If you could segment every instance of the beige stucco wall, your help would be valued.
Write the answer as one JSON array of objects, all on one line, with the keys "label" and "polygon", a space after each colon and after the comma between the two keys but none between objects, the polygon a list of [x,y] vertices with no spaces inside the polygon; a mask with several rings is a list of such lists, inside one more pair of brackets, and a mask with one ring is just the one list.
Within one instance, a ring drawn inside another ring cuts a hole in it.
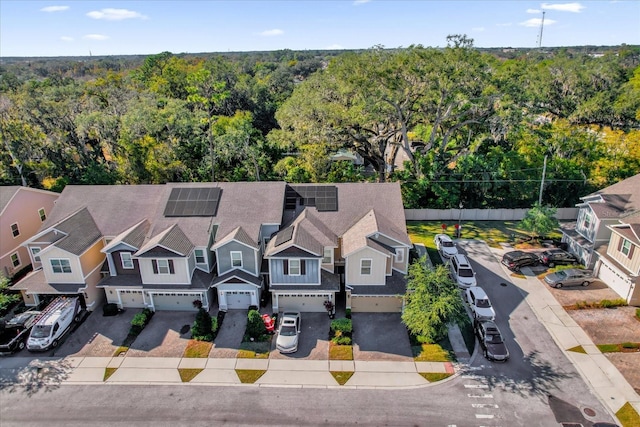
[{"label": "beige stucco wall", "polygon": [[[346,284],[384,285],[385,283],[387,261],[387,257],[381,253],[369,248],[363,248],[363,249],[348,256],[346,260],[345,271],[345,280]],[[360,275],[360,259],[372,259],[372,274],[367,276]]]},{"label": "beige stucco wall", "polygon": [[406,273],[407,272],[408,260],[408,253],[409,249],[404,247],[396,247],[396,253],[402,252],[402,261],[400,262],[396,262],[397,257],[393,257],[392,260],[392,267],[397,270],[401,272]]},{"label": "beige stucco wall", "polygon": [[615,233],[612,233],[610,243],[608,247],[607,253],[609,256],[617,261],[631,272],[637,276],[640,272],[640,247],[636,246],[633,252],[631,260],[624,254],[618,250],[618,246],[622,238],[621,236]]},{"label": "beige stucco wall", "polygon": [[[48,283],[84,283],[84,274],[81,267],[80,259],[76,256],[70,253],[55,247],[53,247],[40,255],[42,262],[42,266],[46,279]],[[68,259],[71,267],[71,273],[54,273],[52,269],[50,261],[52,259]]]},{"label": "beige stucco wall", "polygon": [[[36,234],[42,224],[38,211],[42,207],[48,216],[51,211],[59,194],[33,189],[19,189],[0,216],[0,273],[8,272],[10,276],[14,273],[30,264],[30,258],[26,248],[19,246]],[[14,270],[11,261],[11,254],[18,252],[19,257],[22,264]],[[20,235],[14,238],[10,227],[14,222],[18,224]],[[5,189],[0,188],[0,191],[8,191]]]},{"label": "beige stucco wall", "polygon": [[99,239],[98,241],[80,256],[80,261],[82,269],[85,274],[89,274],[91,272],[97,267],[102,265],[106,258],[106,254],[99,251],[104,247],[102,239]]},{"label": "beige stucco wall", "polygon": [[83,291],[85,295],[85,300],[88,310],[91,311],[101,308],[105,298],[104,290],[96,287],[97,283],[101,280],[100,269],[101,268],[97,268],[87,276],[86,280],[87,288]]}]

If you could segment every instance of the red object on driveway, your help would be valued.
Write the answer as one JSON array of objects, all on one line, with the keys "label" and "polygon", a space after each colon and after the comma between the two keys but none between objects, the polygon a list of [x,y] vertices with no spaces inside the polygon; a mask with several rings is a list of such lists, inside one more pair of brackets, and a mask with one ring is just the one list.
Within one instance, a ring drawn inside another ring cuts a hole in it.
[{"label": "red object on driveway", "polygon": [[264,323],[266,328],[267,332],[274,332],[275,330],[275,323],[273,318],[267,314],[263,314],[262,317]]}]

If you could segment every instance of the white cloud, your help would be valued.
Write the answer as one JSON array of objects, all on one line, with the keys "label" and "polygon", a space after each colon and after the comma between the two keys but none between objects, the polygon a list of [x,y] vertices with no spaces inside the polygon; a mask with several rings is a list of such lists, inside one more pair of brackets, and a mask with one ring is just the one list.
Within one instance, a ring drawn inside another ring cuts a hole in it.
[{"label": "white cloud", "polygon": [[326,50],[341,50],[345,47],[339,44],[333,44],[323,48]]},{"label": "white cloud", "polygon": [[284,31],[280,29],[272,29],[270,30],[266,30],[260,33],[261,36],[269,37],[274,36],[278,36],[284,34]]},{"label": "white cloud", "polygon": [[40,9],[40,11],[45,12],[57,12],[64,11],[69,9],[69,6],[50,6]]},{"label": "white cloud", "polygon": [[61,35],[60,40],[67,42],[71,42],[75,40],[74,39],[73,37],[66,36],[62,36]]},{"label": "white cloud", "polygon": [[528,9],[527,8],[526,13],[531,14],[538,14],[542,12],[541,10],[535,9]]},{"label": "white cloud", "polygon": [[485,31],[485,27],[474,27],[473,26],[472,31],[478,32],[482,32]]},{"label": "white cloud", "polygon": [[83,38],[89,40],[96,40],[98,41],[107,40],[109,37],[105,35],[99,34],[86,34],[88,35],[84,35]]},{"label": "white cloud", "polygon": [[579,13],[586,7],[579,3],[550,4],[548,3],[543,3],[541,6],[542,9],[560,11],[566,12]]},{"label": "white cloud", "polygon": [[368,3],[372,0],[354,0],[353,5],[356,6]]},{"label": "white cloud", "polygon": [[[526,21],[520,23],[519,25],[527,27],[539,27],[542,23],[542,19],[540,18],[533,18]],[[544,24],[547,25],[551,25],[557,22],[557,21],[549,19],[545,19]]]},{"label": "white cloud", "polygon": [[86,15],[94,19],[101,19],[111,21],[116,21],[128,19],[148,19],[148,17],[137,12],[126,9],[105,8],[98,11],[92,11],[87,13]]}]

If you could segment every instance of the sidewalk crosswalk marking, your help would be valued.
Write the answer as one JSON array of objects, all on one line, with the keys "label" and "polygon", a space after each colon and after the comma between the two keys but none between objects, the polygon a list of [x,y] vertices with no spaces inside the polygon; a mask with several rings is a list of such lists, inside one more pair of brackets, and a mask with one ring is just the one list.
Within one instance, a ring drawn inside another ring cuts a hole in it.
[{"label": "sidewalk crosswalk marking", "polygon": [[468,397],[473,398],[493,398],[493,395],[491,394],[483,394],[479,395],[473,394],[468,394]]},{"label": "sidewalk crosswalk marking", "polygon": [[473,409],[474,408],[498,408],[498,405],[496,404],[481,404],[476,403],[472,404]]},{"label": "sidewalk crosswalk marking", "polygon": [[489,386],[484,384],[464,384],[464,387],[467,388],[481,388],[485,389],[489,388]]},{"label": "sidewalk crosswalk marking", "polygon": [[475,414],[475,417],[479,419],[493,419],[495,416],[491,414]]}]

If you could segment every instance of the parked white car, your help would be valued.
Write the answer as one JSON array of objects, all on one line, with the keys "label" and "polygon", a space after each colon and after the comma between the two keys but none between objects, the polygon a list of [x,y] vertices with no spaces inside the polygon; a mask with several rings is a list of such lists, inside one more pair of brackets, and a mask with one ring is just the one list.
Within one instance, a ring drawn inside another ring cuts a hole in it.
[{"label": "parked white car", "polygon": [[474,286],[465,290],[465,298],[469,305],[475,319],[480,320],[495,320],[495,312],[489,299],[485,291],[480,286]]},{"label": "parked white car", "polygon": [[443,234],[438,234],[434,237],[434,241],[437,249],[443,257],[448,258],[458,254],[457,248],[452,240],[449,235]]},{"label": "parked white car", "polygon": [[299,312],[284,312],[281,317],[276,344],[276,348],[282,353],[292,353],[297,351],[298,347],[299,337],[301,325],[301,317]]},{"label": "parked white car", "polygon": [[450,275],[453,281],[461,288],[469,288],[477,285],[475,274],[467,257],[461,254],[458,254],[451,257],[447,262],[447,264],[450,270]]}]

